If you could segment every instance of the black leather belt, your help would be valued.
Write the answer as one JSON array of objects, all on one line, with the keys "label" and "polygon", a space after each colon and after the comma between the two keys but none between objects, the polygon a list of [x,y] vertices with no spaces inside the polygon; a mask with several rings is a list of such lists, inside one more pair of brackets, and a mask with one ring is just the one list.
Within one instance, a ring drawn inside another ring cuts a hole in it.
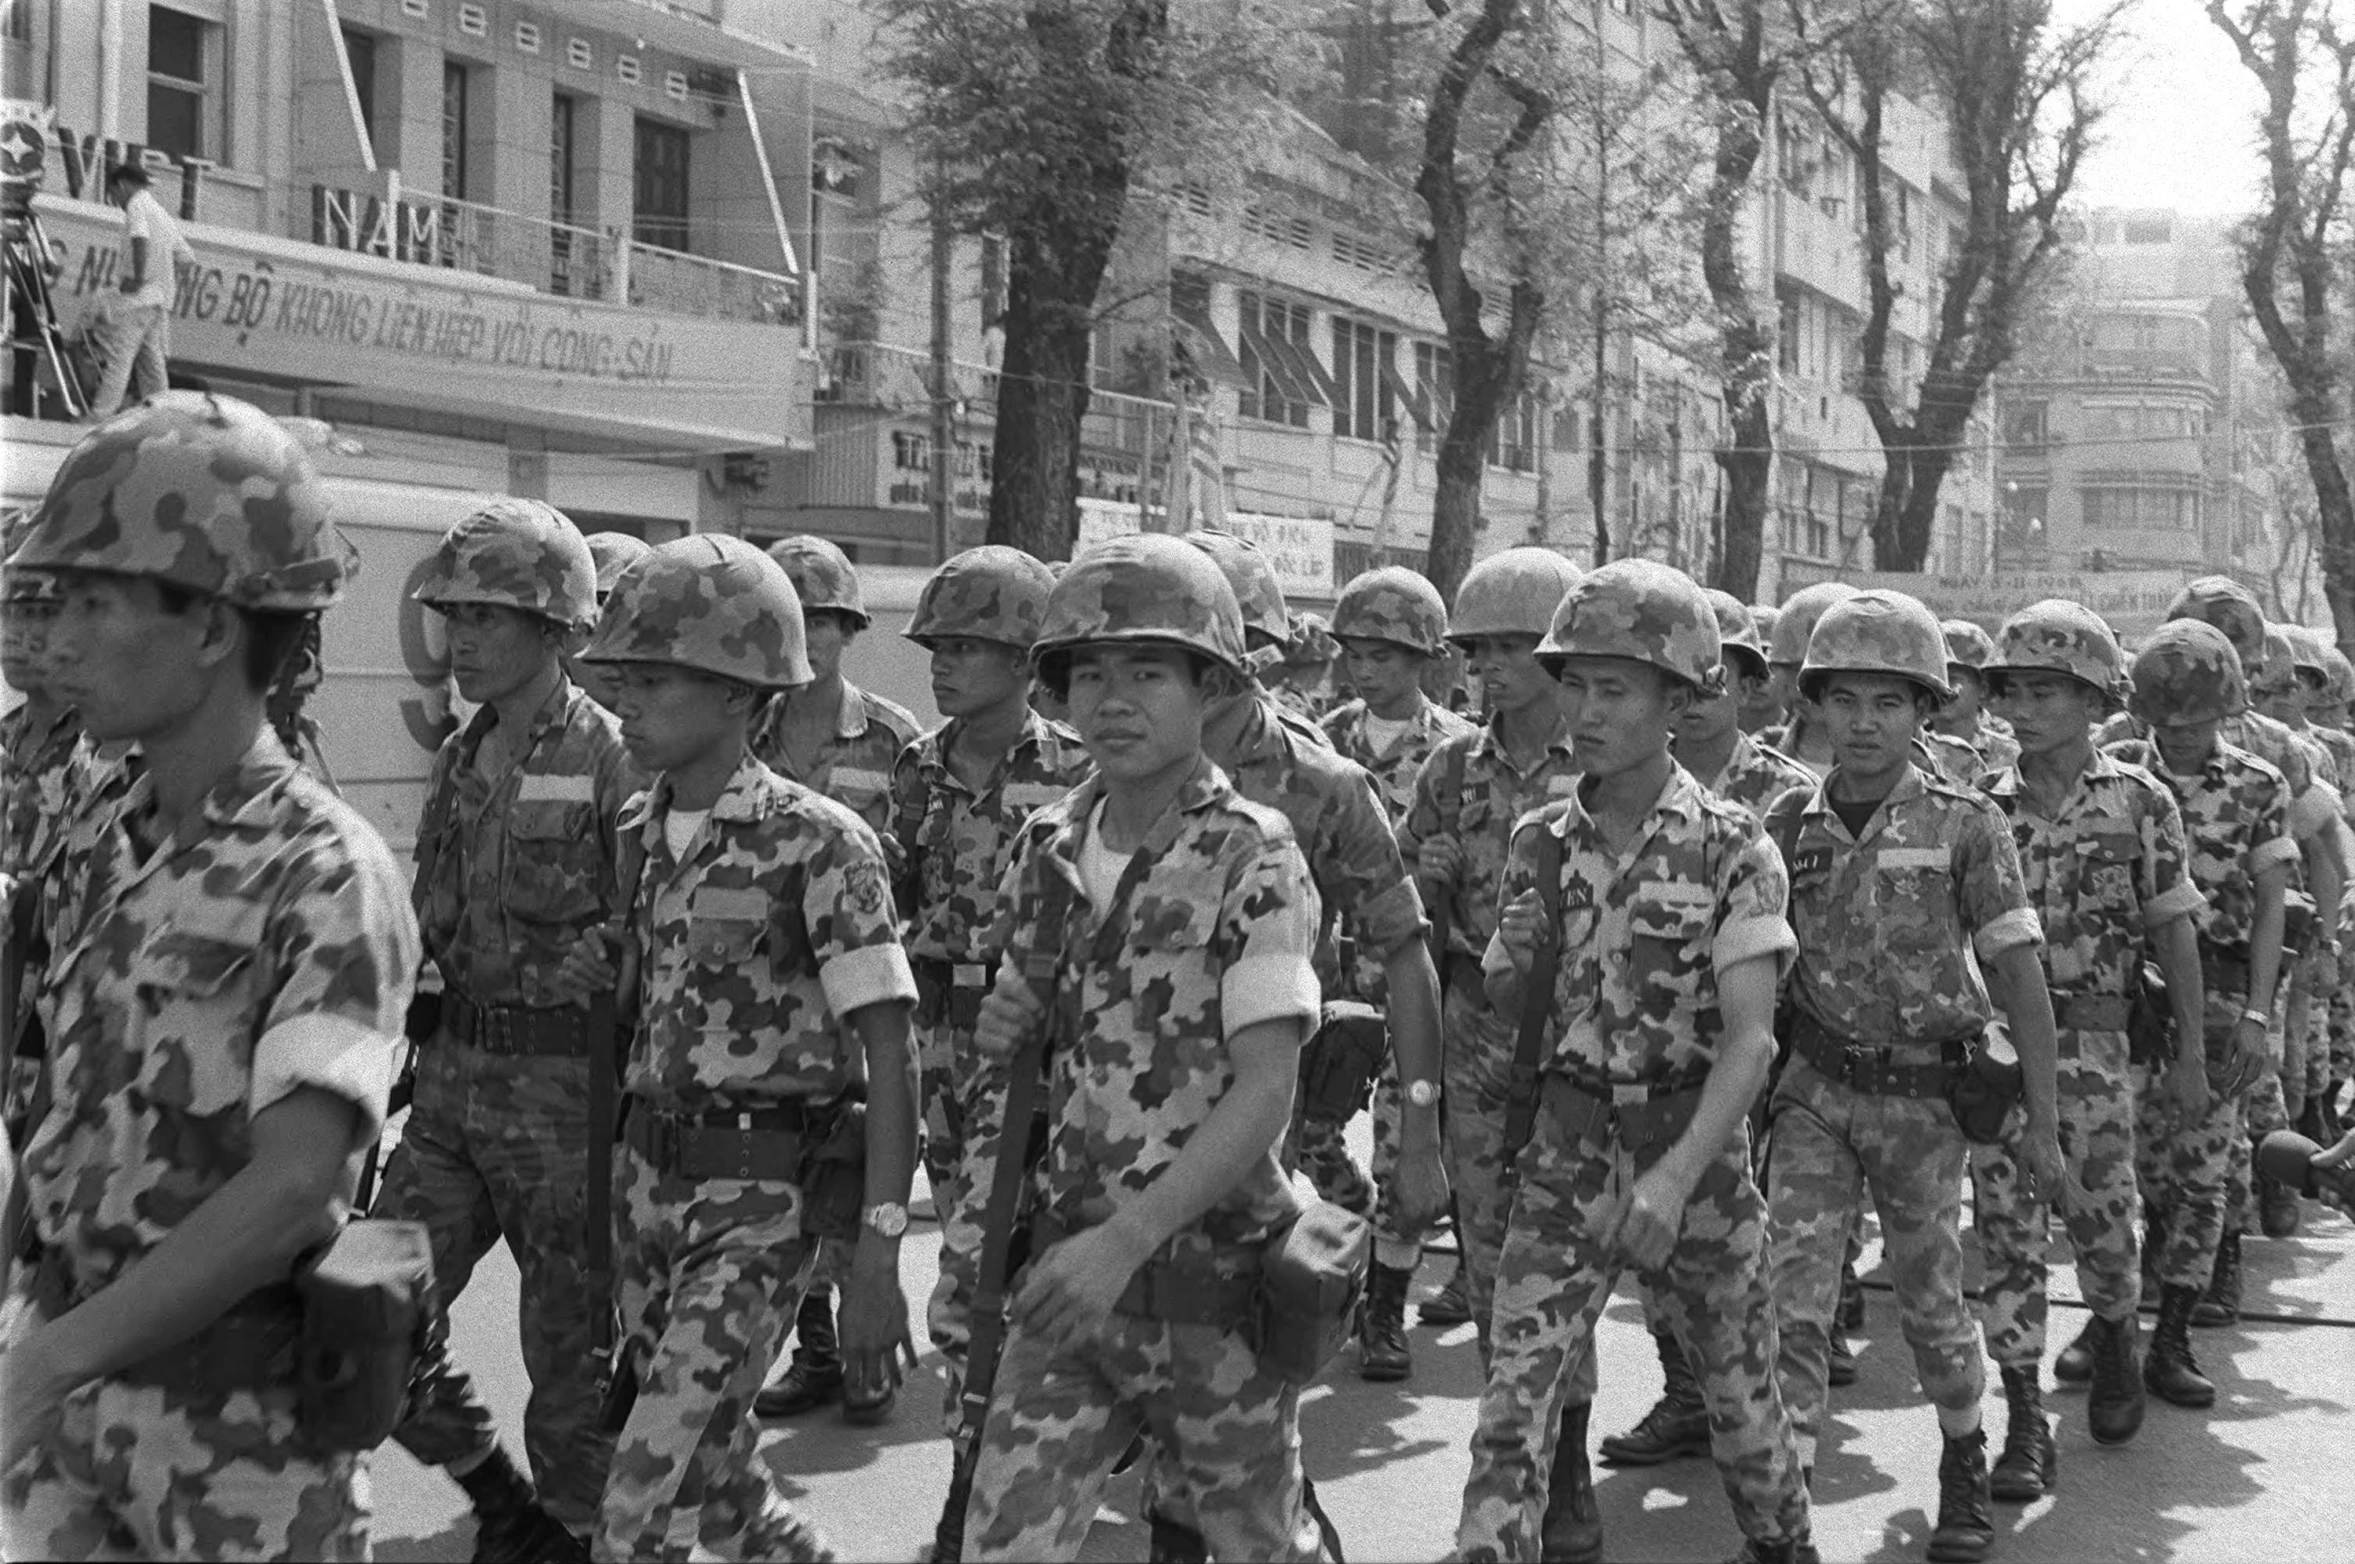
[{"label": "black leather belt", "polygon": [[[1262,1258],[1256,1249],[1239,1249],[1215,1256],[1189,1251],[1157,1254],[1138,1267],[1113,1307],[1115,1313],[1173,1324],[1209,1325],[1223,1329],[1245,1329],[1255,1320]],[[1031,1224],[1031,1255],[1035,1258],[1082,1229],[1069,1229],[1052,1217],[1040,1215]]]},{"label": "black leather belt", "polygon": [[1541,1104],[1571,1141],[1585,1146],[1620,1146],[1646,1167],[1682,1135],[1698,1106],[1702,1089],[1688,1080],[1591,1088],[1584,1079],[1550,1073],[1543,1082]]},{"label": "black leather belt", "polygon": [[919,990],[919,1014],[930,1024],[937,1025],[944,1021],[957,1030],[970,1031],[976,1026],[981,1005],[995,981],[992,969],[983,963],[959,963],[936,958],[917,958],[911,963]]},{"label": "black leather belt", "polygon": [[489,1053],[518,1056],[587,1055],[587,1010],[571,1006],[548,1009],[480,1005],[454,992],[445,997],[442,1021],[456,1042]]},{"label": "black leather belt", "polygon": [[1866,1047],[1837,1036],[1803,1008],[1796,1013],[1792,1029],[1793,1050],[1824,1077],[1864,1094],[1916,1098],[1938,1098],[1945,1094],[1954,1066],[1943,1056],[1935,1063],[1899,1063],[1895,1047]]},{"label": "black leather belt", "polygon": [[793,1182],[801,1179],[810,1113],[805,1103],[791,1102],[741,1110],[712,1110],[691,1114],[669,1113],[634,1097],[625,1104],[624,1141],[662,1175],[696,1181],[725,1178]]}]

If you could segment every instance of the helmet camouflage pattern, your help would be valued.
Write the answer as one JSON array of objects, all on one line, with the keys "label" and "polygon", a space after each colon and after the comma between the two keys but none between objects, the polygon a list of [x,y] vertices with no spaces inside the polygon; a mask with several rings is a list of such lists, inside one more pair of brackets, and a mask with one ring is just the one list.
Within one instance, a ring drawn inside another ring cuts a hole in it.
[{"label": "helmet camouflage pattern", "polygon": [[1856,594],[1856,589],[1842,582],[1823,582],[1801,588],[1781,605],[1768,639],[1770,664],[1797,667],[1805,662],[1815,626],[1829,607]]},{"label": "helmet camouflage pattern", "polygon": [[2211,576],[2188,582],[2169,607],[2167,619],[2194,619],[2209,623],[2224,633],[2245,667],[2262,656],[2266,620],[2256,597],[2247,587],[2229,577]]},{"label": "helmet camouflage pattern", "polygon": [[1028,649],[1038,636],[1056,577],[1046,564],[1021,549],[992,544],[964,551],[943,563],[924,583],[905,636],[925,647],[942,638],[965,637]]},{"label": "helmet camouflage pattern", "polygon": [[1571,586],[1557,609],[1548,634],[1537,649],[1537,657],[1551,671],[1559,672],[1563,660],[1573,657],[1609,657],[1644,662],[1705,693],[1715,693],[1721,683],[1722,648],[1717,614],[1701,587],[1684,573],[1657,561],[1625,558],[1596,568]]},{"label": "helmet camouflage pattern", "polygon": [[577,660],[590,663],[650,663],[690,669],[766,689],[800,686],[811,681],[801,603],[781,565],[753,545],[733,536],[703,532],[658,545],[626,569],[609,596],[592,639]]},{"label": "helmet camouflage pattern", "polygon": [[34,516],[28,509],[9,512],[4,524],[0,524],[0,558],[7,562],[0,565],[0,599],[10,603],[55,602],[59,595],[57,583],[47,572],[18,569],[13,562],[15,555],[31,532]]},{"label": "helmet camouflage pattern", "polygon": [[2261,660],[2252,668],[2244,658],[2244,676],[2252,693],[2261,693],[2271,696],[2296,686],[2297,654],[2287,626],[2269,622],[2265,629]]},{"label": "helmet camouflage pattern", "polygon": [[2330,676],[2328,655],[2333,647],[2323,632],[2313,627],[2294,623],[2282,626],[2290,646],[2292,664],[2296,672],[2307,675],[2327,690]]},{"label": "helmet camouflage pattern", "polygon": [[1447,608],[1435,585],[1419,572],[1403,566],[1378,567],[1359,574],[1344,586],[1333,615],[1333,634],[1342,640],[1361,639],[1389,642],[1430,657],[1443,651],[1448,628]]},{"label": "helmet camouflage pattern", "polygon": [[1580,578],[1580,569],[1567,557],[1551,549],[1525,546],[1506,549],[1474,563],[1459,586],[1447,638],[1461,646],[1478,637],[1516,634],[1544,636],[1550,632],[1563,598]]},{"label": "helmet camouflage pattern", "polygon": [[1716,619],[1722,652],[1730,671],[1735,654],[1741,652],[1749,662],[1751,672],[1763,677],[1768,670],[1765,648],[1753,611],[1730,592],[1712,588],[1703,591]]},{"label": "helmet camouflage pattern", "polygon": [[2325,702],[2335,706],[2355,706],[2355,661],[2338,647],[2326,645],[2324,650],[2325,672]]},{"label": "helmet camouflage pattern", "polygon": [[1339,645],[1322,616],[1309,612],[1303,612],[1292,616],[1290,637],[1286,646],[1285,661],[1294,666],[1321,666],[1334,660],[1339,654]]},{"label": "helmet camouflage pattern", "polygon": [[332,525],[325,487],[301,442],[275,419],[243,401],[208,393],[180,391],[156,395],[90,429],[68,454],[36,511],[34,528],[9,563],[20,569],[77,569],[156,580],[246,609],[291,612],[321,611],[336,601],[349,570],[350,551]]},{"label": "helmet camouflage pattern", "polygon": [[871,624],[871,616],[864,610],[858,573],[843,550],[832,541],[812,535],[796,535],[777,541],[768,548],[768,555],[783,568],[797,595],[804,614],[825,609],[848,615],[860,630]]},{"label": "helmet camouflage pattern", "polygon": [[2157,726],[2186,725],[2233,717],[2246,708],[2246,687],[2239,655],[2223,631],[2203,618],[2170,619],[2153,632],[2134,656],[2131,671],[2132,693],[2129,706],[2134,715]]},{"label": "helmet camouflage pattern", "polygon": [[566,515],[540,500],[502,496],[481,507],[448,531],[429,567],[430,573],[413,594],[415,602],[443,610],[463,604],[488,604],[530,613],[568,627],[592,624],[597,612],[597,568],[589,545]]},{"label": "helmet camouflage pattern", "polygon": [[1955,618],[1941,621],[1941,630],[1945,640],[1948,664],[1976,670],[1984,668],[1994,654],[1994,641],[1982,626],[1971,620]]},{"label": "helmet camouflage pattern", "polygon": [[1759,641],[1762,647],[1771,647],[1777,625],[1783,612],[1776,605],[1752,604],[1748,611]]},{"label": "helmet camouflage pattern", "polygon": [[1291,640],[1291,627],[1280,581],[1271,562],[1255,542],[1235,534],[1200,528],[1184,535],[1184,541],[1212,559],[1226,580],[1239,607],[1247,637],[1254,634],[1263,637],[1260,646],[1281,649]]},{"label": "helmet camouflage pattern", "polygon": [[1055,584],[1033,652],[1042,664],[1058,663],[1079,646],[1104,643],[1151,643],[1179,645],[1201,653],[1241,674],[1248,666],[1243,617],[1230,584],[1208,550],[1167,534],[1133,534],[1110,538],[1081,550]]},{"label": "helmet camouflage pattern", "polygon": [[1944,701],[1954,694],[1947,677],[1946,643],[1937,618],[1921,601],[1905,593],[1876,589],[1853,593],[1825,607],[1810,636],[1801,673],[1802,690],[1814,689],[1824,677],[1839,673],[1885,674],[1912,680]]},{"label": "helmet camouflage pattern", "polygon": [[1989,674],[2047,672],[2065,675],[2088,685],[2112,703],[2123,703],[2127,693],[2126,657],[2108,624],[2090,609],[2074,601],[2053,599],[2038,602],[2013,614],[2004,624],[1984,671]]},{"label": "helmet camouflage pattern", "polygon": [[601,531],[585,535],[596,569],[596,589],[600,602],[609,593],[625,569],[650,551],[651,544],[634,535],[616,531]]}]

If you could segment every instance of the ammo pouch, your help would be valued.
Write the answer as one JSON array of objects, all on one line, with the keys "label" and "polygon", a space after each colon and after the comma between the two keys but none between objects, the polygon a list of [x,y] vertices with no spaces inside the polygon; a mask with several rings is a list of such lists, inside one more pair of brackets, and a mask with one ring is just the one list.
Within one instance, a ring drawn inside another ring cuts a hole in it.
[{"label": "ammo pouch", "polygon": [[862,1100],[844,1099],[812,1115],[799,1182],[803,1199],[801,1226],[807,1237],[855,1242],[860,1233],[865,1194],[867,1104]]},{"label": "ammo pouch", "polygon": [[1373,1083],[1388,1052],[1387,1028],[1382,1012],[1356,1001],[1333,1001],[1323,1005],[1320,1025],[1301,1053],[1299,1072],[1299,1104],[1302,1118],[1339,1124],[1345,1123],[1370,1104]]},{"label": "ammo pouch", "polygon": [[2173,1026],[2168,985],[2162,972],[2153,964],[2145,962],[2130,976],[2129,1011],[2126,1029],[2130,1062],[2150,1066],[2164,1065],[2173,1052]]},{"label": "ammo pouch", "polygon": [[413,1370],[422,1353],[436,1308],[434,1267],[427,1229],[420,1222],[354,1220],[297,1266],[292,1283],[302,1308],[296,1379],[299,1425],[307,1442],[326,1451],[364,1451],[383,1442],[399,1423]]},{"label": "ammo pouch", "polygon": [[1615,1145],[1627,1151],[1638,1173],[1646,1172],[1683,1135],[1699,1105],[1702,1086],[1690,1082],[1662,1083],[1642,1088],[1614,1088],[1590,1084],[1562,1074],[1548,1073],[1541,1088],[1543,1106],[1571,1144],[1602,1148]]},{"label": "ammo pouch", "polygon": [[1256,1300],[1253,1344],[1261,1366],[1297,1387],[1311,1383],[1351,1335],[1355,1313],[1365,1285],[1372,1256],[1372,1228],[1366,1220],[1331,1202],[1315,1201],[1268,1238],[1264,1246]]},{"label": "ammo pouch", "polygon": [[2291,970],[2299,954],[2306,950],[2318,931],[2319,923],[2315,901],[2310,893],[2303,889],[2292,887],[2284,893],[2284,926],[2281,969],[2285,973]]},{"label": "ammo pouch", "polygon": [[1983,1033],[1977,1040],[1949,1042],[1949,1079],[1945,1095],[1957,1126],[1966,1139],[1978,1144],[1999,1144],[2007,1117],[2024,1096],[2024,1075],[2018,1062],[1995,1059]]}]

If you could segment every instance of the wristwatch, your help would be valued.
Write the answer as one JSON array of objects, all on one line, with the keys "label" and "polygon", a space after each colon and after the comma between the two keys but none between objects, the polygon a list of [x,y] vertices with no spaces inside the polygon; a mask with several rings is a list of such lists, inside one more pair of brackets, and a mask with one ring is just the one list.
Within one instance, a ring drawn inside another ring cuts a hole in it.
[{"label": "wristwatch", "polygon": [[2261,1027],[2269,1028],[2271,1019],[2268,1011],[2254,1007],[2244,1008],[2240,1015],[2239,1020],[2251,1022]]},{"label": "wristwatch", "polygon": [[1405,1089],[1405,1096],[1408,1103],[1418,1109],[1429,1109],[1437,1104],[1440,1094],[1438,1083],[1429,1079],[1418,1079],[1408,1083]]},{"label": "wristwatch", "polygon": [[908,1213],[905,1205],[897,1203],[881,1203],[866,1208],[862,1217],[864,1228],[884,1239],[899,1239],[908,1227]]}]

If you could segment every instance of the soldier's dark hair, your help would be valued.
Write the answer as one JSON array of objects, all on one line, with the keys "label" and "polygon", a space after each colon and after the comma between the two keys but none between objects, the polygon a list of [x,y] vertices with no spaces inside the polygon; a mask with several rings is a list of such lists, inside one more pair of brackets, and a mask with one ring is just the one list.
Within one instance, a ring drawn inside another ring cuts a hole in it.
[{"label": "soldier's dark hair", "polygon": [[[1212,698],[1228,694],[1240,687],[1231,671],[1208,655],[1192,649],[1172,646],[1184,654],[1192,682]],[[1057,701],[1069,700],[1070,670],[1075,648],[1061,648],[1036,661],[1037,679]],[[1172,643],[1146,642],[1133,645],[1168,645]]]},{"label": "soldier's dark hair", "polygon": [[[1913,693],[1917,708],[1924,716],[1933,715],[1944,705],[1944,699],[1934,689],[1918,680],[1897,674],[1891,674],[1886,676],[1902,679]],[[1841,674],[1843,670],[1833,669],[1821,669],[1801,676],[1799,692],[1803,699],[1819,702],[1829,681]]]}]

